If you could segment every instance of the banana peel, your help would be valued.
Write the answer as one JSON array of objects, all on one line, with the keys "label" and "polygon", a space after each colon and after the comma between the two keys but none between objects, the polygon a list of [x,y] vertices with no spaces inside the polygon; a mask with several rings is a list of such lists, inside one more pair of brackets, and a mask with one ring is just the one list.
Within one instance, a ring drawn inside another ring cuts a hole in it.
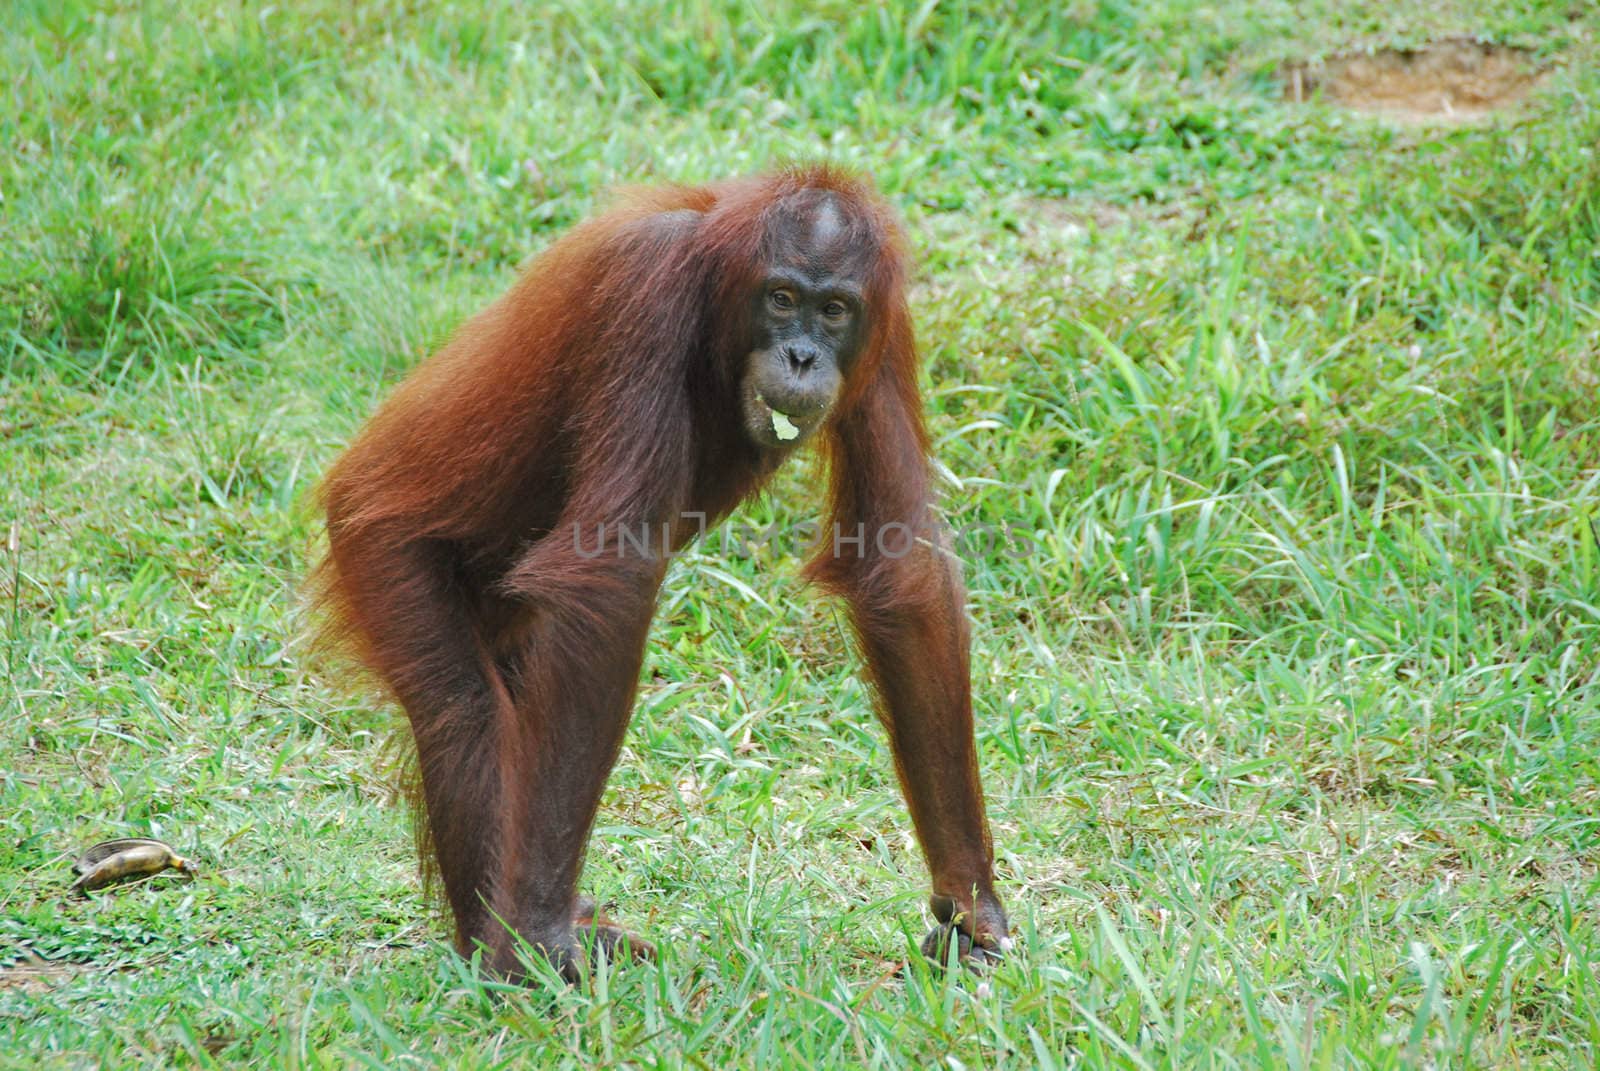
[{"label": "banana peel", "polygon": [[84,893],[129,879],[152,875],[172,868],[182,873],[193,874],[196,868],[192,861],[178,855],[166,844],[157,840],[141,838],[119,838],[98,843],[87,849],[73,864],[73,871],[79,875],[70,887],[73,892]]}]

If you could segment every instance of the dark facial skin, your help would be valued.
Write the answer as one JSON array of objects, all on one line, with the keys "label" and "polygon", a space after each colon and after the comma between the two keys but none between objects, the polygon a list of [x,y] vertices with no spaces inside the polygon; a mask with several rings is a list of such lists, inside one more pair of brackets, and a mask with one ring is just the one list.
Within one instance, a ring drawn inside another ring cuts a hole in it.
[{"label": "dark facial skin", "polygon": [[754,443],[765,448],[791,448],[809,439],[829,414],[865,335],[862,269],[847,254],[848,243],[835,207],[825,200],[803,216],[783,222],[778,251],[765,279],[751,298],[755,338],[740,390],[746,432]]}]

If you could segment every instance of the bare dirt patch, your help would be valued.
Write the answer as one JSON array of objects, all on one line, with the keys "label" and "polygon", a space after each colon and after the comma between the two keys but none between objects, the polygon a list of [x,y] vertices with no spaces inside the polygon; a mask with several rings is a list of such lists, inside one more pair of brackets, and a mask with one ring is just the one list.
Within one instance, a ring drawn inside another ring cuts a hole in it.
[{"label": "bare dirt patch", "polygon": [[1387,49],[1339,54],[1317,63],[1287,64],[1280,73],[1286,98],[1299,102],[1321,97],[1357,109],[1406,121],[1429,122],[1478,120],[1521,101],[1544,75],[1526,50],[1461,37],[1436,41],[1417,49]]},{"label": "bare dirt patch", "polygon": [[75,969],[66,963],[47,961],[29,953],[24,959],[10,966],[0,967],[0,990],[15,988],[31,993],[44,991],[73,974]]}]

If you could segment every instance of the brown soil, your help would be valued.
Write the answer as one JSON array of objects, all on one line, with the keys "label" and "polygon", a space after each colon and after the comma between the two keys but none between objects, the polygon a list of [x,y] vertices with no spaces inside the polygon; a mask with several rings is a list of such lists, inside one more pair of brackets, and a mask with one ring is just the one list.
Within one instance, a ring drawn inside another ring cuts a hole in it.
[{"label": "brown soil", "polygon": [[30,993],[42,992],[71,975],[72,967],[66,964],[45,961],[30,954],[26,960],[8,967],[0,967],[0,991],[14,987]]},{"label": "brown soil", "polygon": [[1340,54],[1314,64],[1289,64],[1280,72],[1286,98],[1298,102],[1321,96],[1356,109],[1412,121],[1472,121],[1519,102],[1543,76],[1525,50],[1463,38],[1439,40],[1416,50],[1391,49]]}]

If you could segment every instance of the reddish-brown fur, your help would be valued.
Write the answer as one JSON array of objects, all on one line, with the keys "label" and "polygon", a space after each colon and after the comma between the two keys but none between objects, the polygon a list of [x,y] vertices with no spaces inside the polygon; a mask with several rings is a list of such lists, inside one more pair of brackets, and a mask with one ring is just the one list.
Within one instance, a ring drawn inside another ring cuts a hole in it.
[{"label": "reddish-brown fur", "polygon": [[[464,953],[481,941],[493,968],[516,975],[515,932],[572,974],[577,930],[589,927],[615,950],[628,939],[575,899],[584,845],[628,719],[666,553],[590,553],[597,526],[649,524],[677,547],[696,535],[693,510],[715,522],[766,480],[784,454],[753,445],[732,412],[748,341],[747,309],[780,223],[823,197],[839,208],[865,293],[866,335],[820,438],[831,469],[831,519],[847,537],[865,525],[865,547],[825,539],[806,575],[848,602],[915,824],[932,872],[937,927],[927,948],[937,956],[954,933],[964,955],[1002,943],[1007,922],[992,889],[992,858],[973,744],[963,589],[933,517],[902,241],[892,214],[860,181],[816,166],[703,187],[636,191],[617,208],[574,229],[534,261],[510,291],[473,319],[396,390],[329,472],[320,491],[330,539],[316,587],[330,635],[360,658],[406,711],[415,737],[427,834]],[[922,540],[904,557],[880,553],[871,534],[890,524],[907,524]]]}]

